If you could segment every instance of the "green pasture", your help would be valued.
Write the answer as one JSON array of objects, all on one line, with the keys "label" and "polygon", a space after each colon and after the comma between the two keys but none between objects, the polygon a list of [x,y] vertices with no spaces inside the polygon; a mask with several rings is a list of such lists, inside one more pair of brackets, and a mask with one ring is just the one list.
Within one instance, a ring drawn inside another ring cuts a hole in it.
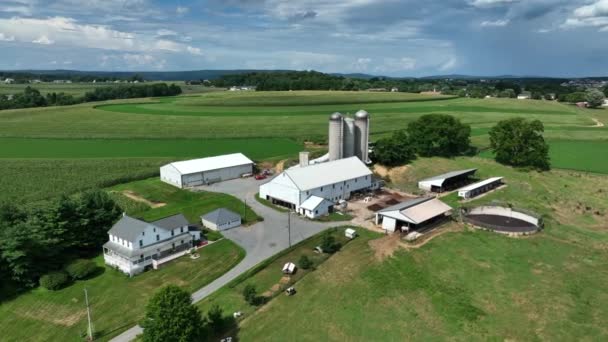
[{"label": "green pasture", "polygon": [[90,302],[92,321],[97,341],[105,341],[138,323],[143,318],[147,301],[158,289],[169,284],[175,284],[192,292],[204,286],[220,276],[236,265],[244,256],[244,251],[229,240],[222,240],[199,250],[200,258],[193,260],[187,257],[183,257],[171,262],[161,269],[147,272],[132,278],[103,265],[102,255],[94,259],[104,272],[91,279],[80,281],[58,291],[49,291],[39,287],[0,304],[0,325],[2,332],[2,340],[7,342],[28,341],[83,341],[87,327],[87,317],[83,290],[87,289]]},{"label": "green pasture", "polygon": [[273,157],[285,157],[293,155],[302,149],[301,145],[291,140],[283,138],[237,139],[109,139],[86,139],[0,138],[0,158],[47,158],[51,159],[62,158],[147,158],[165,157],[186,158],[199,158],[216,155],[240,152],[255,160],[261,160]]},{"label": "green pasture", "polygon": [[[236,198],[227,194],[207,192],[194,192],[180,189],[168,184],[162,183],[157,177],[118,185],[109,189],[110,193],[114,198],[128,214],[148,221],[152,221],[176,214],[181,213],[192,223],[199,223],[201,215],[205,214],[219,208],[227,208],[241,215],[244,225],[258,221],[260,218],[252,209]],[[157,208],[151,209],[149,205],[134,201],[124,196],[125,191],[155,203],[164,204]]]},{"label": "green pasture", "polygon": [[[5,95],[21,93],[28,86],[32,87],[40,91],[44,96],[48,93],[63,93],[75,96],[81,96],[88,92],[93,91],[97,88],[104,87],[110,87],[120,85],[113,83],[96,83],[89,82],[85,83],[60,83],[14,84],[8,84],[0,83],[0,95]],[[174,83],[180,86],[184,94],[190,94],[201,93],[209,91],[218,91],[221,89],[203,87],[202,85],[187,85],[182,81],[168,81],[166,82],[151,82],[154,83],[165,83],[169,84]]]},{"label": "green pasture", "polygon": [[[556,168],[577,170],[608,174],[608,140],[548,140],[550,148],[549,153],[552,167]],[[493,158],[493,154],[490,150],[486,150],[479,155],[485,158]]]}]

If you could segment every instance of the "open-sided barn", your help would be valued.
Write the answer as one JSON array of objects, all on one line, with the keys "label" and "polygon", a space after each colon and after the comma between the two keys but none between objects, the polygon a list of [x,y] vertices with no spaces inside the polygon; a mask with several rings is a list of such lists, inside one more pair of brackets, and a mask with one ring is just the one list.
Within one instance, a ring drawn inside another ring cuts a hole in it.
[{"label": "open-sided barn", "polygon": [[403,202],[381,210],[377,212],[375,220],[376,224],[381,225],[384,230],[392,232],[397,230],[408,231],[414,230],[443,218],[448,215],[452,208],[438,199],[433,197],[422,197]]},{"label": "open-sided barn", "polygon": [[443,174],[429,178],[419,181],[418,186],[420,189],[433,192],[442,192],[451,190],[469,183],[469,179],[472,175],[476,173],[477,169],[468,169],[464,170],[454,171]]}]

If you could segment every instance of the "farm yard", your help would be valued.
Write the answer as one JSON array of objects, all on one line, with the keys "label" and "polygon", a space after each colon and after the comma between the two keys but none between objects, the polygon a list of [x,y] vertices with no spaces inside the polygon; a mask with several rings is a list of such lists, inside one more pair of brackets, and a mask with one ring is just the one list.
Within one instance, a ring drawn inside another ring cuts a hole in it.
[{"label": "farm yard", "polygon": [[[182,211],[192,223],[202,212],[222,206],[242,213],[246,224],[260,219],[255,212],[231,195],[183,192],[157,180],[159,166],[175,160],[241,151],[257,162],[275,162],[296,157],[297,151],[314,146],[320,153],[327,136],[327,117],[333,112],[353,113],[362,107],[372,113],[371,140],[389,135],[425,113],[451,113],[472,126],[472,143],[481,150],[489,145],[488,130],[499,120],[519,116],[543,121],[555,169],[545,172],[519,170],[496,164],[485,151],[476,157],[422,158],[387,173],[389,187],[417,194],[416,180],[456,169],[479,168],[478,177],[504,176],[507,185],[472,201],[466,205],[502,201],[537,212],[546,219],[543,233],[524,239],[513,239],[452,224],[419,249],[403,242],[387,243],[375,233],[365,231],[333,256],[320,258],[311,251],[319,242],[319,235],[264,263],[198,304],[204,311],[217,302],[227,315],[239,309],[246,314],[233,334],[241,340],[375,340],[380,334],[388,340],[413,339],[433,340],[452,336],[458,340],[512,339],[571,340],[584,336],[592,340],[605,340],[608,335],[603,319],[608,313],[608,297],[602,289],[608,278],[604,261],[607,257],[608,187],[608,129],[596,122],[608,122],[608,111],[583,109],[554,102],[451,98],[400,93],[332,92],[307,91],[303,92],[218,92],[159,99],[126,100],[70,106],[0,111],[0,201],[30,202],[95,187],[106,188],[128,214],[151,220]],[[151,292],[140,298],[132,292],[140,288],[153,289],[170,282],[193,291],[228,270],[243,257],[241,250],[226,239],[204,249],[195,269],[178,261],[165,269],[129,279],[108,269],[103,274],[54,293],[38,288],[0,305],[0,321],[9,323],[7,340],[22,340],[28,329],[38,328],[40,340],[67,339],[84,331],[81,294],[86,285],[93,299],[96,328],[103,341],[136,323]],[[316,267],[296,275],[298,294],[289,298],[274,290],[281,287],[280,265],[303,254],[309,255]],[[262,292],[270,291],[273,299],[259,310],[246,304],[241,295],[242,287],[251,282]],[[457,210],[461,203],[453,193],[442,198]],[[112,307],[124,310],[126,319],[111,315]],[[116,304],[117,296],[131,299]],[[225,261],[213,253],[230,255]],[[52,320],[47,313],[57,313]]]}]

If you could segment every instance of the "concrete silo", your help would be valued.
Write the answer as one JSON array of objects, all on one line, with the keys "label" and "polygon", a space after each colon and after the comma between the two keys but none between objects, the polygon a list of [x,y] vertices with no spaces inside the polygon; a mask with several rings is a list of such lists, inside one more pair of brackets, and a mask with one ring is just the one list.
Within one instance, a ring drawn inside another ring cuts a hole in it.
[{"label": "concrete silo", "polygon": [[355,156],[355,148],[356,144],[355,139],[355,121],[351,118],[344,118],[343,123],[344,121],[343,130],[343,148],[342,157],[347,158]]},{"label": "concrete silo", "polygon": [[365,163],[369,162],[368,152],[369,150],[369,113],[364,110],[359,110],[355,115],[355,154],[359,159]]},{"label": "concrete silo", "polygon": [[329,161],[337,160],[342,158],[343,144],[343,123],[344,119],[341,113],[336,112],[330,116],[328,140],[329,140]]}]

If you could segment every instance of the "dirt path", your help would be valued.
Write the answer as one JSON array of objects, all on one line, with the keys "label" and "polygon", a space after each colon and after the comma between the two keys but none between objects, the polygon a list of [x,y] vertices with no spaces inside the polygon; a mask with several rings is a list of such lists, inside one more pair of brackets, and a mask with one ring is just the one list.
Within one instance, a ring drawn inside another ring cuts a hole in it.
[{"label": "dirt path", "polygon": [[606,125],[602,122],[598,120],[600,119],[594,118],[590,118],[596,123],[595,126],[591,126],[594,127],[603,127]]},{"label": "dirt path", "polygon": [[166,205],[166,203],[160,202],[153,202],[146,199],[140,196],[134,192],[129,190],[126,190],[122,192],[123,195],[135,201],[146,204],[152,208],[157,208],[162,207]]},{"label": "dirt path", "polygon": [[275,170],[277,174],[282,172],[284,169],[284,165],[287,160],[288,159],[286,159],[278,162],[275,167]]}]

